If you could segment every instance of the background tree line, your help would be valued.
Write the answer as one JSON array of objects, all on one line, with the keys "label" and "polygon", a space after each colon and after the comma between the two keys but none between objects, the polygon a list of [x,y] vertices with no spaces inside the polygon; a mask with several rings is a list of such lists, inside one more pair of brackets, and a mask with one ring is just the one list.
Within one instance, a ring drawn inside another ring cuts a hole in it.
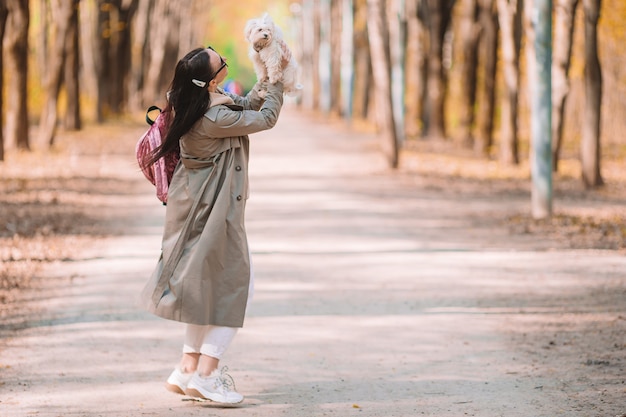
[{"label": "background tree line", "polygon": [[[248,79],[253,76],[252,67],[243,65],[247,52],[244,47],[243,29],[247,19],[260,15],[267,5],[261,1],[251,0],[245,9],[222,0],[12,0],[0,0],[0,36],[3,40],[0,61],[4,102],[0,101],[0,113],[4,116],[0,134],[0,160],[4,160],[4,151],[7,146],[28,150],[34,145],[53,147],[57,128],[79,130],[84,119],[100,123],[110,118],[142,110],[151,104],[162,103],[177,60],[189,50],[212,39],[214,47],[229,58],[231,77]],[[285,15],[286,2],[279,2],[269,12]]]},{"label": "background tree line", "polygon": [[[303,99],[304,106],[350,119],[376,117],[389,161],[393,167],[398,164],[398,151],[410,140],[453,140],[460,147],[469,147],[485,157],[497,157],[503,164],[517,164],[520,160],[521,138],[528,142],[530,87],[538,81],[532,79],[534,60],[533,0],[302,0],[301,20],[303,77],[308,93]],[[626,110],[622,97],[626,91],[626,73],[623,69],[624,57],[619,45],[625,41],[626,4],[616,0],[554,0],[552,16],[554,22],[552,74],[552,166],[556,171],[565,138],[578,142],[582,170],[581,177],[587,187],[602,185],[600,166],[601,143],[620,141],[621,122],[615,123]],[[601,9],[606,12],[599,28]],[[330,70],[320,63],[330,62]],[[600,54],[604,63],[601,71]]]},{"label": "background tree line", "polygon": [[[0,134],[0,160],[6,145],[28,150],[33,143],[53,145],[57,127],[80,129],[83,120],[101,122],[110,117],[141,110],[162,100],[176,61],[185,51],[209,40],[229,59],[231,76],[247,86],[254,80],[242,33],[245,21],[267,10],[284,29],[300,63],[304,90],[298,102],[300,106],[349,119],[376,120],[390,165],[397,166],[400,149],[415,140],[446,140],[507,164],[517,164],[529,138],[529,90],[533,58],[532,0],[324,0],[276,1],[268,11],[266,2],[250,1],[244,8],[222,0],[0,0],[0,34],[3,38],[1,59],[3,128]],[[600,165],[602,145],[624,145],[619,134],[624,128],[626,73],[621,46],[625,40],[626,4],[619,0],[553,0],[554,27],[552,83],[553,166],[556,171],[563,146],[577,147],[582,163],[581,177],[589,188],[602,184]]]}]

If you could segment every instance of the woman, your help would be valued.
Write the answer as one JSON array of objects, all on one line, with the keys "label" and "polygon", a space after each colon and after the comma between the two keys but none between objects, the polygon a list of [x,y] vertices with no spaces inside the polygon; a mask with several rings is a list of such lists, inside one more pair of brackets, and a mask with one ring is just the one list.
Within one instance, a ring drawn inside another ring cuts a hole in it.
[{"label": "woman", "polygon": [[[219,361],[243,323],[247,304],[252,292],[252,274],[244,221],[245,206],[248,193],[249,134],[272,128],[277,121],[282,104],[283,88],[281,83],[272,84],[258,83],[246,97],[225,93],[218,85],[227,77],[228,65],[218,53],[209,47],[194,49],[177,63],[165,111],[170,111],[170,127],[162,145],[149,160],[150,164],[179,147],[181,159],[174,172],[169,188],[161,257],[151,278],[141,294],[142,303],[151,312],[161,317],[186,323],[186,332],[182,358],[168,379],[166,387],[171,391],[224,403],[240,403],[244,397],[235,391],[231,376],[218,369]],[[264,99],[258,93],[264,89]]]}]

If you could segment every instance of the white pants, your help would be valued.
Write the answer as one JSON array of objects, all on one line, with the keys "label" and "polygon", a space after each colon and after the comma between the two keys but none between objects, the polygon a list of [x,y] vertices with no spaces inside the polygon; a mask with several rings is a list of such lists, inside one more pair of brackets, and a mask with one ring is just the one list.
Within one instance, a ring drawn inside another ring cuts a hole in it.
[{"label": "white pants", "polygon": [[[186,324],[186,328],[185,341],[183,347],[183,353],[198,353],[220,359],[230,345],[239,328],[209,325],[202,325]],[[254,293],[254,277],[251,256],[250,257],[250,281],[247,305],[248,308]]]}]

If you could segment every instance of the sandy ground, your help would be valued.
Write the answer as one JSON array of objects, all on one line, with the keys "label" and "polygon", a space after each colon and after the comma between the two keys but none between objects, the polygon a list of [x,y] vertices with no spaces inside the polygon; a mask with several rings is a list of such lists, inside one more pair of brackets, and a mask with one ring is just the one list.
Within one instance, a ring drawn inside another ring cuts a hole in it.
[{"label": "sandy ground", "polygon": [[[67,233],[59,245],[70,246],[53,262],[44,262],[28,288],[5,298],[0,333],[0,416],[339,416],[482,416],[487,417],[626,416],[626,258],[623,251],[575,248],[567,242],[532,233],[516,233],[503,219],[528,211],[529,197],[525,192],[465,192],[459,187],[432,187],[424,177],[407,171],[390,172],[376,149],[375,136],[286,110],[275,129],[252,137],[251,186],[247,224],[256,275],[255,298],[246,322],[223,361],[246,400],[240,406],[223,408],[209,402],[198,402],[166,392],[162,384],[179,358],[183,326],[156,318],[135,307],[137,296],[158,258],[164,210],[133,163],[132,147],[143,126],[118,129],[117,146],[91,153],[66,148],[68,177],[84,185],[50,197],[42,186],[38,199],[62,204],[80,201],[83,225],[93,223],[93,231],[80,234]],[[556,211],[565,212],[583,200],[565,199],[557,203]],[[13,253],[8,260],[17,261],[21,255]],[[619,204],[607,209],[624,210]]]}]

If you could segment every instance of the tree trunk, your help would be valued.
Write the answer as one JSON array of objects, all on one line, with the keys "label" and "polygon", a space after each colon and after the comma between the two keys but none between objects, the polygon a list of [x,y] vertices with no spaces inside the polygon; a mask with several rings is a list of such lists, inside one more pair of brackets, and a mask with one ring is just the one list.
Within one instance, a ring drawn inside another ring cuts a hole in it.
[{"label": "tree trunk", "polygon": [[602,89],[602,74],[598,56],[597,33],[597,27],[600,11],[601,0],[583,0],[585,38],[585,106],[581,147],[582,177],[584,185],[589,189],[603,185],[600,166],[601,158],[600,135]]},{"label": "tree trunk", "polygon": [[45,97],[39,131],[40,143],[44,144],[53,145],[56,132],[56,127],[58,119],[58,98],[62,82],[63,69],[65,59],[66,41],[68,38],[68,29],[70,25],[70,21],[74,7],[73,1],[65,1],[58,4],[53,4],[53,20],[56,24],[53,38],[54,42],[49,52],[48,78],[46,80]]},{"label": "tree trunk", "polygon": [[531,206],[533,218],[538,219],[548,218],[552,212],[552,164],[551,135],[551,115],[552,111],[551,84],[552,27],[552,13],[551,0],[533,0],[533,9],[530,16],[534,29],[534,41],[535,61],[533,81],[531,88],[531,153],[530,157],[531,175]]},{"label": "tree trunk", "polygon": [[[99,106],[100,120],[104,119],[104,114],[109,112],[117,114],[122,112],[127,101],[131,54],[131,39],[130,32],[132,16],[137,8],[137,0],[109,0],[101,5],[99,11],[100,34],[102,47],[99,62],[100,66],[99,73],[105,78],[99,81],[99,88],[103,89]],[[159,32],[161,28],[154,32]]]},{"label": "tree trunk", "polygon": [[[158,90],[161,94],[161,98],[165,96],[165,93],[169,87],[174,74],[175,66],[181,56],[190,51],[179,51],[178,48],[180,42],[179,38],[181,22],[181,11],[178,4],[170,1],[169,4],[169,11],[167,15],[169,22],[169,27],[173,29],[171,33],[166,39],[165,52],[163,66],[159,79]],[[195,44],[192,48],[197,46],[199,44]]]},{"label": "tree trunk", "polygon": [[355,59],[354,87],[353,104],[353,113],[357,118],[366,119],[368,115],[369,111],[370,88],[373,83],[372,78],[370,49],[368,37],[367,20],[367,0],[355,0],[354,37]]},{"label": "tree trunk", "polygon": [[96,118],[98,123],[102,123],[105,119],[105,115],[109,113],[108,103],[110,102],[111,67],[109,65],[110,38],[111,38],[109,26],[109,12],[110,6],[107,0],[97,0],[95,14],[96,29],[94,35],[94,64],[97,84],[96,103]]},{"label": "tree trunk", "polygon": [[404,67],[406,38],[406,21],[405,8],[401,7],[403,0],[387,0],[387,9],[389,44],[390,72],[391,87],[392,107],[395,124],[396,139],[398,148],[401,148],[405,138],[404,113],[405,75]]},{"label": "tree trunk", "polygon": [[118,0],[110,4],[115,4],[115,16],[111,18],[109,23],[111,36],[112,38],[109,62],[111,66],[111,82],[110,86],[111,92],[109,106],[113,113],[118,114],[124,110],[124,106],[127,100],[128,82],[130,70],[131,42],[131,35],[130,30],[132,17],[137,7],[137,0],[125,1]]},{"label": "tree trunk", "polygon": [[535,78],[536,72],[535,33],[535,25],[533,22],[534,4],[535,0],[523,0],[522,9],[522,32],[524,35],[525,64],[526,80],[527,86],[526,90],[530,97],[532,89],[536,82]]},{"label": "tree trunk", "polygon": [[498,0],[498,13],[502,37],[502,49],[504,80],[506,92],[501,108],[502,113],[500,147],[500,161],[506,164],[519,164],[518,147],[518,105],[520,77],[519,72],[519,58],[521,39],[522,0]]},{"label": "tree trunk", "polygon": [[477,132],[474,144],[474,150],[479,154],[488,155],[490,150],[493,145],[493,135],[495,111],[497,58],[498,48],[498,32],[499,32],[497,11],[495,0],[479,0],[480,8],[480,15],[479,19],[482,29],[480,39],[479,50],[481,66],[483,71],[482,78],[482,85],[478,95],[479,106],[480,110],[477,119]]},{"label": "tree trunk", "polygon": [[329,93],[330,103],[330,112],[337,115],[341,115],[341,65],[342,44],[341,40],[342,36],[342,7],[341,0],[332,0],[330,6],[330,54],[330,70],[330,89]]},{"label": "tree trunk", "polygon": [[318,11],[313,0],[302,0],[302,11],[299,18],[301,23],[301,37],[302,58],[300,64],[302,71],[303,90],[305,91],[302,102],[303,107],[308,110],[313,110],[318,108],[319,100],[319,80],[317,75],[319,44],[319,33],[317,25],[319,21]]},{"label": "tree trunk", "polygon": [[161,82],[161,75],[165,62],[167,43],[167,38],[170,31],[174,29],[170,24],[170,20],[168,16],[170,12],[170,7],[178,7],[174,4],[170,4],[169,0],[155,0],[153,12],[151,18],[151,26],[150,48],[151,56],[145,83],[144,84],[144,100],[147,102],[155,102],[163,97],[165,92],[160,90]]},{"label": "tree trunk", "polygon": [[569,92],[569,79],[568,74],[570,66],[575,14],[578,2],[578,0],[556,0],[554,51],[552,70],[552,170],[557,172],[562,139],[564,121],[565,107],[566,100]]},{"label": "tree trunk", "polygon": [[318,0],[319,20],[319,61],[318,72],[320,87],[319,108],[324,114],[328,114],[331,110],[332,106],[332,73],[331,75],[332,67],[331,33],[331,9],[330,0]]},{"label": "tree trunk", "polygon": [[[179,20],[184,23],[179,25],[179,35],[178,50],[180,55],[184,54],[194,48],[194,42],[195,42],[193,30],[193,25],[189,23],[192,22],[194,18],[194,11],[193,0],[178,0]],[[143,0],[135,0],[139,2]]]},{"label": "tree trunk", "polygon": [[134,22],[133,27],[133,33],[131,49],[131,70],[128,89],[129,95],[128,106],[131,111],[136,111],[144,108],[146,104],[143,99],[142,92],[144,81],[144,75],[147,69],[148,55],[149,17],[151,11],[151,5],[154,3],[150,0],[139,0]]},{"label": "tree trunk", "polygon": [[425,136],[443,139],[445,135],[444,102],[443,98],[445,85],[443,65],[442,61],[444,28],[440,8],[440,2],[437,0],[426,0],[427,8],[429,36],[429,43],[427,67],[427,82],[426,87],[428,114],[428,122],[425,127]]},{"label": "tree trunk", "polygon": [[387,19],[385,13],[385,0],[368,0],[368,22],[369,40],[372,59],[372,66],[374,78],[375,102],[378,125],[380,130],[383,151],[388,160],[389,164],[393,169],[398,167],[398,143],[393,112],[393,107],[391,91],[391,67],[388,43],[388,29],[386,25]]},{"label": "tree trunk", "polygon": [[65,70],[64,74],[65,78],[65,87],[67,95],[67,106],[64,123],[65,128],[69,130],[80,130],[81,126],[79,68],[79,21],[78,16],[79,0],[73,0],[74,5],[70,19],[67,35],[65,54],[66,54]]},{"label": "tree trunk", "polygon": [[[7,21],[8,13],[5,2],[0,2],[0,69],[4,69],[3,54],[3,42],[6,25]],[[0,70],[0,115],[4,114],[4,83],[3,70]],[[4,141],[3,129],[0,127],[0,161],[4,161],[4,152],[5,148]]]},{"label": "tree trunk", "polygon": [[341,0],[342,8],[342,20],[341,47],[341,58],[340,62],[341,70],[341,89],[340,112],[345,119],[352,119],[353,99],[353,87],[355,67],[354,64],[355,58],[354,47],[354,7],[353,0]]},{"label": "tree trunk", "polygon": [[[99,56],[98,52],[99,38],[100,38],[97,23],[97,5],[93,2],[88,2],[82,1],[79,8],[79,19],[80,43],[79,41],[81,64],[81,89],[83,93],[92,98],[95,103],[99,103],[98,72],[98,62]],[[88,116],[94,120],[100,120],[98,114],[98,109],[97,105],[93,107],[93,113]]]},{"label": "tree trunk", "polygon": [[427,82],[426,87],[427,91],[428,121],[426,125],[426,135],[432,138],[445,139],[446,135],[445,126],[445,98],[447,86],[447,81],[446,70],[443,65],[444,40],[451,17],[452,8],[454,4],[454,0],[426,0],[426,10],[428,27],[429,31],[429,43],[427,69]]},{"label": "tree trunk", "polygon": [[37,59],[38,74],[47,74],[47,55],[49,39],[48,38],[48,29],[51,25],[50,11],[48,6],[49,0],[39,0],[38,4],[40,16],[39,18],[40,22],[39,25],[40,29],[37,36],[37,47],[35,51]]},{"label": "tree trunk", "polygon": [[6,142],[14,145],[19,149],[30,150],[28,117],[27,98],[28,63],[28,46],[29,12],[29,2],[21,0],[6,0],[6,5],[8,12],[7,26],[5,44],[7,55],[5,74],[9,74],[10,78],[7,84],[8,89],[7,96],[11,106],[7,108],[6,121]]},{"label": "tree trunk", "polygon": [[472,147],[474,143],[473,129],[475,117],[476,95],[477,88],[478,42],[480,31],[480,27],[478,23],[479,15],[479,9],[477,0],[463,0],[462,22],[460,34],[462,41],[462,56],[463,54],[461,79],[462,91],[462,96],[460,113],[461,117],[460,126],[463,144],[468,147]]},{"label": "tree trunk", "polygon": [[418,1],[406,1],[407,32],[405,72],[406,76],[405,107],[405,132],[408,138],[418,138],[421,128],[421,117],[424,87],[423,79],[424,57],[424,27],[418,16]]}]

